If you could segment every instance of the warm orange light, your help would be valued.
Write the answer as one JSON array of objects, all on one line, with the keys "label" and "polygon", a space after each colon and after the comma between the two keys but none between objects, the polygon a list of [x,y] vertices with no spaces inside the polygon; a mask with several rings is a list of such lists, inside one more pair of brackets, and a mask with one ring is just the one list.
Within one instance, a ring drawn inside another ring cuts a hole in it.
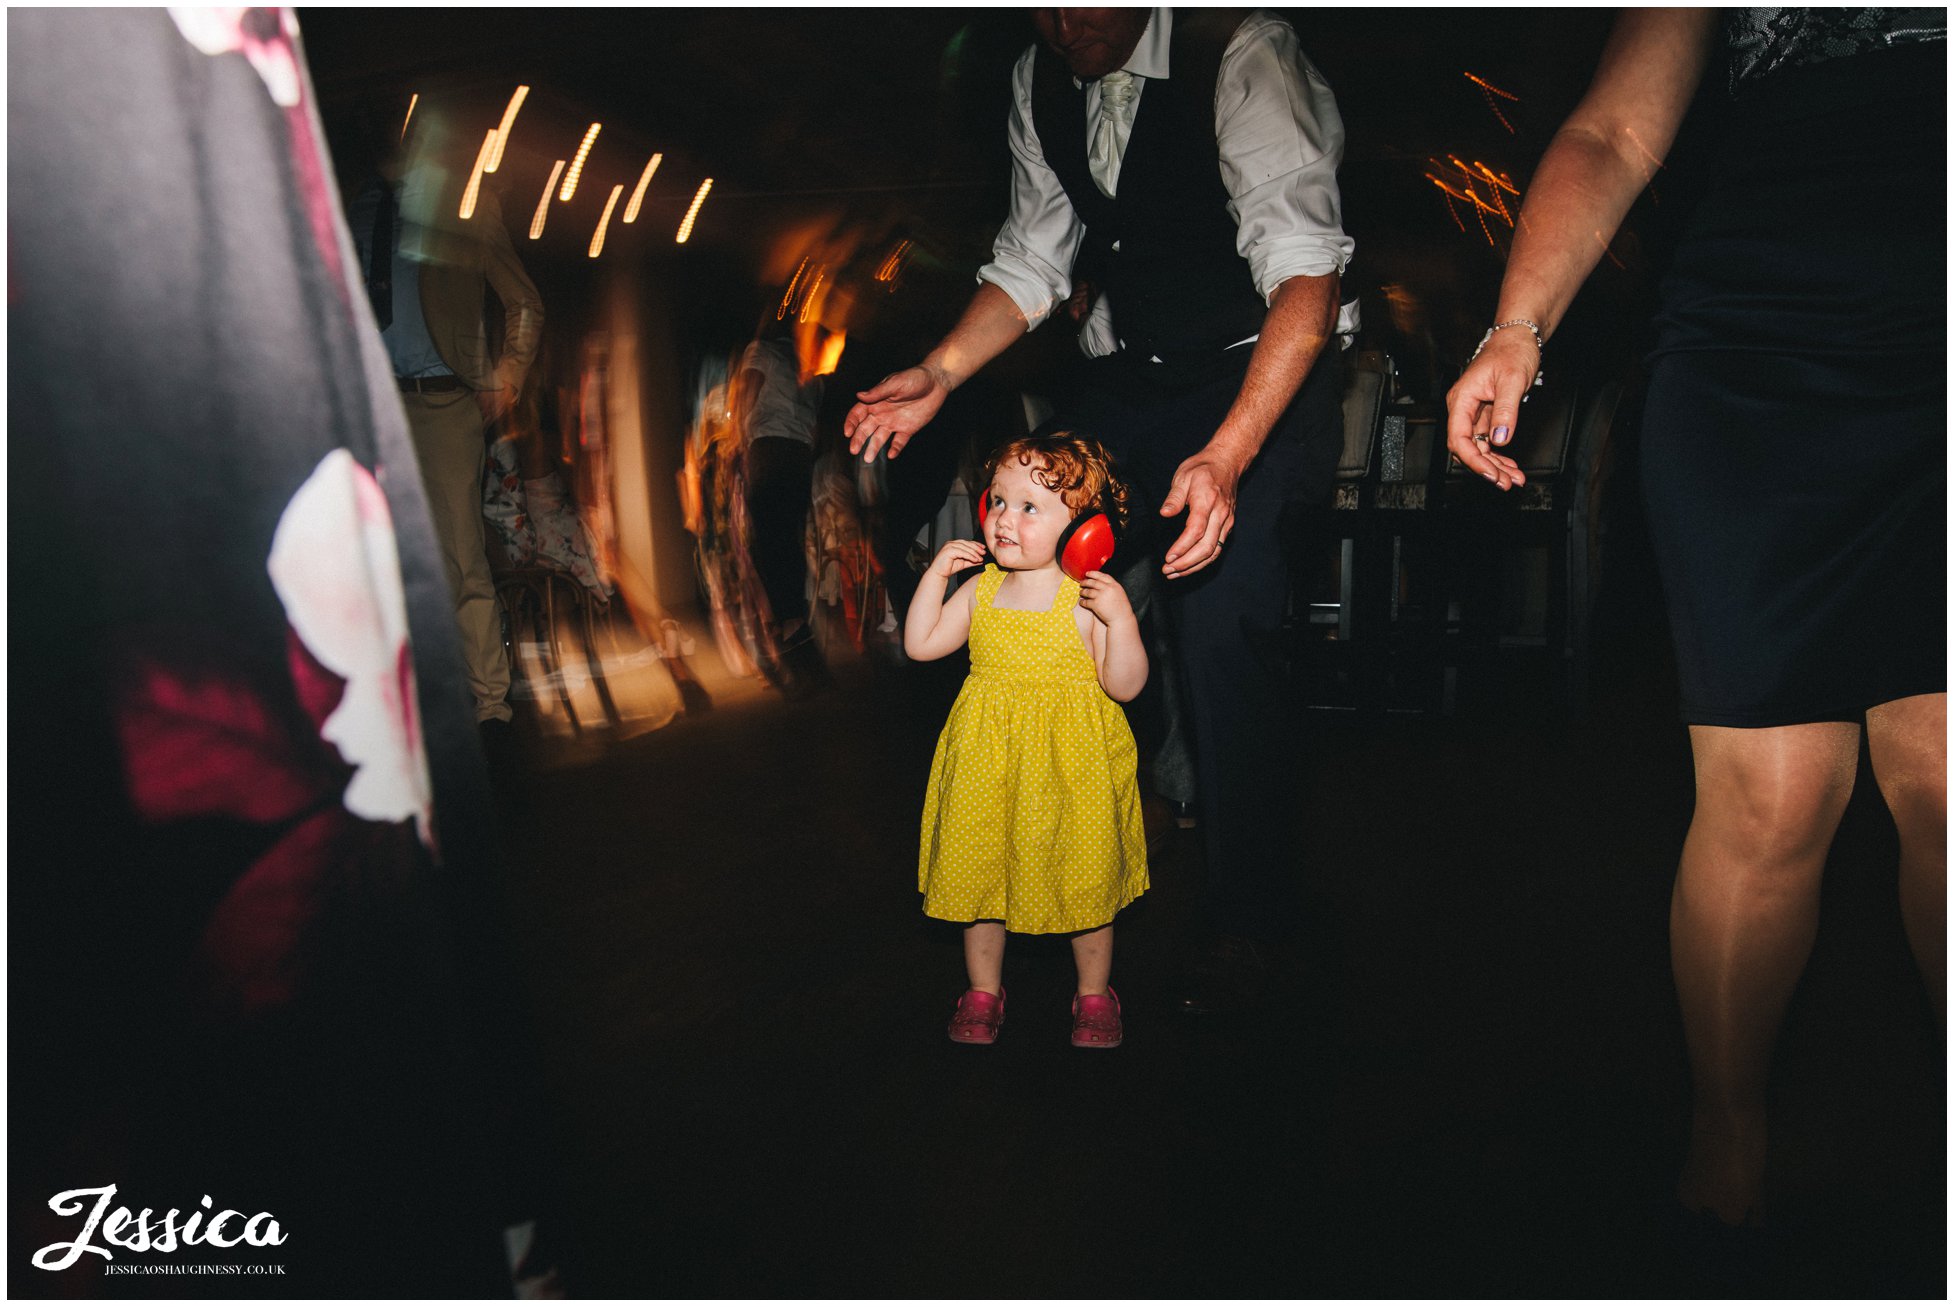
[{"label": "warm orange light", "polygon": [[593,236],[588,253],[590,258],[596,259],[602,251],[610,219],[623,190],[622,183],[614,186],[604,208],[602,216]]},{"label": "warm orange light", "polygon": [[817,377],[831,375],[837,370],[846,342],[845,332],[835,332],[828,338],[823,347],[820,359],[814,373]]},{"label": "warm orange light", "polygon": [[588,129],[563,181],[558,197],[560,202],[568,202],[574,195],[586,160],[601,129],[601,123],[593,122]]},{"label": "warm orange light", "polygon": [[496,143],[484,169],[488,173],[495,173],[500,166],[513,123],[530,89],[527,85],[519,85],[514,92],[502,118],[496,133]]},{"label": "warm orange light", "polygon": [[418,93],[413,93],[410,99],[410,104],[401,131],[401,139],[404,140],[413,115],[418,103]]},{"label": "warm orange light", "polygon": [[566,166],[566,160],[557,160],[540,198],[529,231],[529,238],[533,240],[539,239],[543,232],[552,192]]},{"label": "warm orange light", "polygon": [[652,177],[662,161],[662,153],[654,153],[645,167],[628,203],[622,221],[627,224],[634,223],[638,215],[642,201]]},{"label": "warm orange light", "polygon": [[464,220],[472,218],[478,201],[480,186],[486,163],[495,145],[498,133],[492,128],[486,135],[477,157],[460,205],[459,217]]},{"label": "warm orange light", "polygon": [[1479,86],[1484,90],[1510,101],[1517,102],[1519,97],[1498,87],[1466,70],[1464,76]]},{"label": "warm orange light", "polygon": [[676,243],[686,243],[692,231],[697,215],[713,184],[713,179],[707,178],[702,182],[682,220],[676,235]]}]

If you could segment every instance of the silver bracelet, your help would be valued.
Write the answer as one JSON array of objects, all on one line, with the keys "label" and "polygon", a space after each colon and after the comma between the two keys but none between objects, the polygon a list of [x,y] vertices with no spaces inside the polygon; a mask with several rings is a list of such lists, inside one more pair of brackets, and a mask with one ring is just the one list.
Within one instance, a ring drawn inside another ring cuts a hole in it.
[{"label": "silver bracelet", "polygon": [[[1538,325],[1530,320],[1522,318],[1516,318],[1495,323],[1485,333],[1468,360],[1468,364],[1476,360],[1497,331],[1511,327],[1522,326],[1528,329],[1534,340],[1538,355],[1544,359],[1544,342]],[[1529,390],[1541,386],[1544,382],[1544,370],[1537,370]],[[1523,395],[1522,402],[1528,397]]]}]

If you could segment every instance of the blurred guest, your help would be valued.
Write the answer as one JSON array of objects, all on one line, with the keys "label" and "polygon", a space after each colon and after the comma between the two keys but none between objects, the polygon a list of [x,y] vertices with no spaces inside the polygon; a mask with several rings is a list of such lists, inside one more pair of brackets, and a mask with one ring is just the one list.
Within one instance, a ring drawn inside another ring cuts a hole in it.
[{"label": "blurred guest", "polygon": [[[350,220],[369,294],[406,409],[454,600],[477,721],[507,723],[513,715],[508,702],[510,675],[480,515],[486,427],[514,404],[540,343],[544,306],[515,254],[493,189],[482,185],[471,218],[458,217],[465,170],[455,166],[447,127],[436,111],[423,107],[405,140],[384,154],[375,176],[350,207]],[[484,308],[489,287],[502,304],[501,356],[491,354]]]},{"label": "blurred guest", "polygon": [[1505,491],[1526,478],[1505,452],[1549,340],[1615,228],[1668,151],[1705,73],[1719,78],[1731,102],[1710,191],[1697,205],[1666,281],[1644,423],[1643,490],[1667,601],[1696,774],[1696,809],[1683,849],[1671,907],[1672,961],[1694,1077],[1690,1148],[1676,1192],[1687,1210],[1732,1226],[1764,1223],[1768,1071],[1776,1035],[1814,939],[1826,853],[1854,785],[1863,730],[1876,780],[1899,828],[1901,909],[1914,954],[1944,1023],[1945,881],[1945,10],[1627,10],[1618,21],[1593,84],[1542,160],[1527,195],[1492,327],[1449,397],[1449,446],[1461,462]]},{"label": "blurred guest", "polygon": [[[523,1215],[511,1173],[548,1152],[506,1121],[508,1067],[521,1065],[497,907],[494,820],[441,571],[392,375],[366,315],[290,10],[47,9],[9,15],[10,327],[12,531],[37,557],[13,572],[12,611],[33,633],[12,644],[12,740],[31,761],[8,776],[14,829],[11,1029],[34,1053],[14,1062],[9,1180],[22,1251],[76,1238],[86,1217],[57,1214],[49,1200],[79,1185],[117,1186],[114,1207],[268,1211],[287,1240],[215,1260],[281,1264],[280,1291],[309,1298],[474,1297],[510,1292],[495,1232]],[[29,1297],[114,1296],[107,1263],[94,1253],[62,1269],[16,1267],[9,1286]],[[180,1269],[161,1245],[134,1269]]]},{"label": "blurred guest", "polygon": [[810,375],[794,342],[791,326],[769,311],[763,319],[761,332],[745,348],[737,364],[732,390],[737,424],[743,436],[750,553],[765,592],[778,663],[773,678],[788,695],[797,697],[816,690],[829,677],[808,621],[808,577],[804,544],[812,490],[813,449],[823,387],[822,378]]},{"label": "blurred guest", "polygon": [[1016,66],[1009,135],[1014,161],[1012,210],[962,320],[923,361],[864,391],[845,422],[852,452],[898,454],[964,382],[1075,294],[1075,277],[1100,291],[1106,331],[1091,331],[1095,357],[1077,396],[1058,414],[1065,426],[1099,437],[1162,519],[1187,513],[1183,529],[1159,547],[1191,716],[1214,941],[1190,970],[1178,998],[1187,1013],[1242,1006],[1258,1000],[1296,858],[1282,814],[1294,811],[1292,741],[1286,736],[1279,679],[1256,652],[1255,636],[1279,625],[1286,594],[1286,567],[1276,528],[1286,502],[1328,496],[1341,441],[1336,327],[1339,277],[1353,250],[1340,225],[1336,172],[1344,137],[1335,101],[1288,25],[1269,12],[1037,9],[1042,45],[1027,50]]}]

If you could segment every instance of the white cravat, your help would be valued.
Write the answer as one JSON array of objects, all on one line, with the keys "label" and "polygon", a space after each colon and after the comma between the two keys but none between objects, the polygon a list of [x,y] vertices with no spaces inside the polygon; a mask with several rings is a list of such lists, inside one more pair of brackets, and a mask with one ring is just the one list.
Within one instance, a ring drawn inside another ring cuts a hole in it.
[{"label": "white cravat", "polygon": [[1131,132],[1138,90],[1133,73],[1120,70],[1105,74],[1099,81],[1099,109],[1097,125],[1089,155],[1089,171],[1098,188],[1109,198],[1115,197],[1124,148]]}]

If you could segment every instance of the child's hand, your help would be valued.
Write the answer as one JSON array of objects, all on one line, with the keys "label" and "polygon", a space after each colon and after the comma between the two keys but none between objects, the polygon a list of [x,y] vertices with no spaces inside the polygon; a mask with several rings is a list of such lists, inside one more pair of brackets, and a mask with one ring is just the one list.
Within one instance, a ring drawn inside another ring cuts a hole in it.
[{"label": "child's hand", "polygon": [[1087,573],[1080,583],[1080,604],[1108,627],[1115,625],[1119,619],[1135,620],[1129,600],[1124,589],[1116,579],[1100,570]]},{"label": "child's hand", "polygon": [[927,573],[946,580],[959,571],[983,564],[985,548],[981,541],[960,539],[948,542],[934,558]]}]

